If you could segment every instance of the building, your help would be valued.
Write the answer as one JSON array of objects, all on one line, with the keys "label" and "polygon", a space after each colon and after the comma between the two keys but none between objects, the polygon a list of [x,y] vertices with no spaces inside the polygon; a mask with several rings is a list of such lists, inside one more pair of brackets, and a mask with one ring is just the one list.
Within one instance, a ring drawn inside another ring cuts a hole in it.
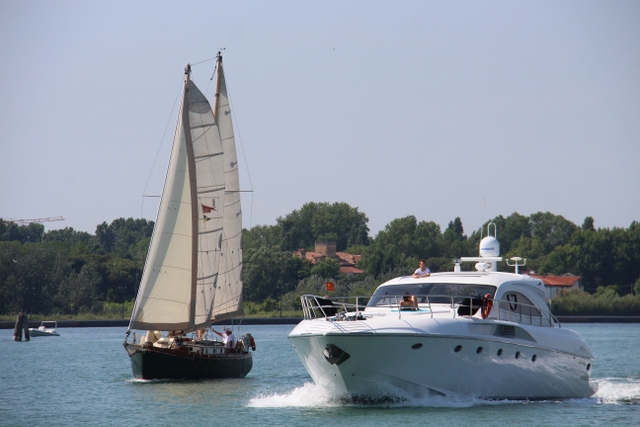
[{"label": "building", "polygon": [[528,274],[532,277],[538,278],[542,280],[545,288],[545,293],[548,301],[552,300],[560,290],[579,289],[584,291],[580,278],[582,277],[573,275],[569,273],[561,276],[546,276],[530,273]]},{"label": "building", "polygon": [[354,255],[344,252],[336,252],[336,243],[329,241],[317,241],[315,244],[315,251],[308,251],[301,249],[293,252],[293,256],[297,256],[301,258],[305,259],[314,265],[319,261],[326,258],[332,258],[337,260],[340,264],[340,273],[350,275],[362,274],[364,271],[355,267],[362,255]]}]

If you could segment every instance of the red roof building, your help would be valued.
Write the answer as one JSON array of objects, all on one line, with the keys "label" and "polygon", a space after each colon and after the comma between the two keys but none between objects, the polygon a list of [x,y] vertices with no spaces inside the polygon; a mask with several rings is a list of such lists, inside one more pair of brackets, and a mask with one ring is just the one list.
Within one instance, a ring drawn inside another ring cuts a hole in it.
[{"label": "red roof building", "polygon": [[293,256],[297,256],[307,260],[313,265],[322,259],[327,258],[332,258],[337,260],[340,264],[340,273],[348,275],[362,274],[364,271],[355,267],[362,255],[354,255],[344,252],[336,252],[336,243],[328,241],[319,241],[315,243],[315,251],[306,251],[302,249],[293,252]]},{"label": "red roof building", "polygon": [[545,287],[545,293],[548,300],[553,299],[560,290],[577,289],[584,290],[580,280],[580,276],[576,276],[569,273],[561,276],[546,276],[529,273],[529,276],[537,278],[542,280]]}]

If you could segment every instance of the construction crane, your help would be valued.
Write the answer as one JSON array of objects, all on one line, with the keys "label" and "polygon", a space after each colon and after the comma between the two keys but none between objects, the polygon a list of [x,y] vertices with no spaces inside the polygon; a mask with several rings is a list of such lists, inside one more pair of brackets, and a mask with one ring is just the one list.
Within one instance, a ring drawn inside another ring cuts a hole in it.
[{"label": "construction crane", "polygon": [[63,221],[66,219],[65,218],[61,216],[58,216],[54,217],[39,218],[25,219],[16,219],[8,218],[10,219],[5,219],[6,222],[13,222],[20,225],[26,225],[32,223],[38,223],[58,221]]}]

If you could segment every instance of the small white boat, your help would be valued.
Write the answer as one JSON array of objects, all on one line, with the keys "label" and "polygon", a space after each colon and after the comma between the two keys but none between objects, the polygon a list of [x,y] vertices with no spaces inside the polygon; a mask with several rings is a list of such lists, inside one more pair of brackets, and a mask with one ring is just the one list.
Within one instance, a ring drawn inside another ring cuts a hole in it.
[{"label": "small white boat", "polygon": [[56,330],[57,328],[57,321],[42,321],[40,326],[37,328],[29,328],[30,337],[45,336],[59,336]]},{"label": "small white boat", "polygon": [[[560,325],[559,321],[548,311],[542,280],[517,272],[524,260],[515,257],[507,264],[516,266],[516,273],[497,272],[497,262],[502,260],[495,236],[487,236],[480,242],[480,256],[454,260],[454,272],[435,273],[423,278],[400,277],[381,284],[371,297],[354,297],[350,300],[306,295],[302,296],[304,319],[287,336],[300,359],[314,381],[337,398],[373,400],[418,397],[425,395],[463,395],[491,399],[540,400],[590,397],[597,391],[597,384],[590,383],[593,357],[589,347],[579,334]],[[462,271],[461,262],[475,262],[476,271]]]}]

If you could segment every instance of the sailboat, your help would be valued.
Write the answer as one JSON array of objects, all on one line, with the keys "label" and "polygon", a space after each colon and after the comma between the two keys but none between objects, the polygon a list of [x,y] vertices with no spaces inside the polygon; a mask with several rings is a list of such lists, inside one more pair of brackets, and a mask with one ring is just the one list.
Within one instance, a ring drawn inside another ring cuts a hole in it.
[{"label": "sailboat", "polygon": [[134,377],[142,379],[161,379],[242,378],[248,374],[253,365],[251,349],[255,350],[255,340],[247,333],[234,343],[215,340],[210,331],[211,322],[237,318],[243,314],[241,226],[242,217],[236,149],[230,108],[222,65],[222,57],[219,52],[216,59],[216,93],[214,108],[191,79],[191,65],[186,65],[182,103],[157,219],[146,260],[142,278],[123,345],[129,356]]}]

